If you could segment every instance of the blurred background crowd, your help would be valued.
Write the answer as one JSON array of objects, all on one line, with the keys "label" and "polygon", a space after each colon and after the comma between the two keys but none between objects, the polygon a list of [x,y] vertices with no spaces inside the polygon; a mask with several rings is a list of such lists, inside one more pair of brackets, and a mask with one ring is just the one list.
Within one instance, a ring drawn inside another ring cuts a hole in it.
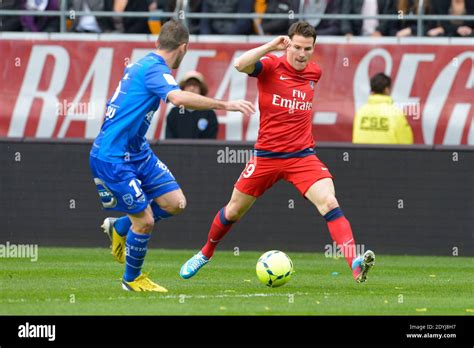
[{"label": "blurred background crowd", "polygon": [[[305,19],[316,28],[318,35],[373,36],[393,36],[404,37],[417,35],[417,21],[403,19],[405,15],[418,13],[421,7],[423,15],[474,15],[474,0],[424,0],[420,6],[420,0],[139,0],[1,0],[0,10],[58,11],[61,7],[61,2],[65,1],[64,7],[68,12],[67,29],[70,32],[114,33],[146,33],[158,34],[163,23],[169,19],[159,16],[164,12],[173,12],[187,24],[191,34],[200,35],[273,35],[286,34],[288,28],[296,19],[293,15],[326,14],[355,14],[373,16],[378,14],[389,15],[398,15],[398,20],[380,20],[372,19],[350,20],[344,19],[340,20],[324,18],[320,19]],[[0,16],[0,31],[55,32],[60,31],[60,19],[56,16]],[[473,37],[474,22],[460,19],[447,21],[429,20],[425,21],[423,27],[423,35],[433,37],[442,36]],[[288,18],[278,19],[257,18],[253,19],[240,18],[236,19],[186,18],[188,13],[225,13],[288,14]],[[149,18],[94,16],[90,15],[76,16],[74,11],[150,12]]]}]

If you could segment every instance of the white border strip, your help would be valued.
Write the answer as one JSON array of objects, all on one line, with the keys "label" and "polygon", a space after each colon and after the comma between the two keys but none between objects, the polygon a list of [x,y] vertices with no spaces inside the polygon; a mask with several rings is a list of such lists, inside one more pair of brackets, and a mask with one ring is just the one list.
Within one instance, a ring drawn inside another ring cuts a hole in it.
[{"label": "white border strip", "polygon": [[[47,40],[56,41],[96,41],[105,42],[109,41],[120,42],[155,42],[158,35],[109,33],[103,34],[67,33],[35,33],[13,32],[0,32],[0,40]],[[320,36],[317,39],[317,43],[326,44],[357,44],[380,45],[451,45],[474,46],[474,38],[450,38],[410,37],[406,38],[386,37],[375,38],[369,37]],[[258,44],[267,42],[274,38],[274,36],[253,36],[231,35],[190,35],[190,43],[210,43],[229,44],[252,43]]]},{"label": "white border strip", "polygon": [[38,33],[12,32],[0,32],[0,39],[19,40],[49,40],[50,36],[50,34],[46,33]]}]

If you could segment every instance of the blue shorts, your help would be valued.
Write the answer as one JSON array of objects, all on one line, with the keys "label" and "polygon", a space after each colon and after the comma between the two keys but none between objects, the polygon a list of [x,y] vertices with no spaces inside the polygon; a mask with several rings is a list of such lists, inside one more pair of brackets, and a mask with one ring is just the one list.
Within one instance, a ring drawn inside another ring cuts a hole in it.
[{"label": "blue shorts", "polygon": [[180,188],[174,177],[165,164],[158,159],[152,152],[146,159],[139,161],[123,163],[115,163],[105,162],[90,155],[90,167],[93,174],[95,183],[104,209],[109,210],[115,210],[130,214],[135,214],[145,210],[150,202],[155,198]]}]

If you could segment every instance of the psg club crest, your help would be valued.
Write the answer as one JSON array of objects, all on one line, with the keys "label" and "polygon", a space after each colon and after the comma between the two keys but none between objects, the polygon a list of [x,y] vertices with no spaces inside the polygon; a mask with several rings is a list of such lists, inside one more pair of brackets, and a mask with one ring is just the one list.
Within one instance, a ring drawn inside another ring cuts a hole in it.
[{"label": "psg club crest", "polygon": [[309,83],[312,90],[313,89],[314,91],[314,81],[310,81]]}]

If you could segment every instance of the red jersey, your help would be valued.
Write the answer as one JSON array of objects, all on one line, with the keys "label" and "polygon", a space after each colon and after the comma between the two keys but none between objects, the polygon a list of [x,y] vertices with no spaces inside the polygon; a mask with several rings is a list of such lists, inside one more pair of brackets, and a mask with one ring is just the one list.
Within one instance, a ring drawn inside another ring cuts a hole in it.
[{"label": "red jersey", "polygon": [[299,71],[293,68],[288,62],[285,55],[280,57],[270,54],[263,57],[257,62],[255,71],[250,76],[258,77],[258,83],[260,119],[260,125],[257,142],[254,149],[275,152],[295,152],[314,147],[315,143],[312,133],[312,103],[314,95],[314,89],[321,76],[321,70],[315,62],[309,62],[305,69]]}]

